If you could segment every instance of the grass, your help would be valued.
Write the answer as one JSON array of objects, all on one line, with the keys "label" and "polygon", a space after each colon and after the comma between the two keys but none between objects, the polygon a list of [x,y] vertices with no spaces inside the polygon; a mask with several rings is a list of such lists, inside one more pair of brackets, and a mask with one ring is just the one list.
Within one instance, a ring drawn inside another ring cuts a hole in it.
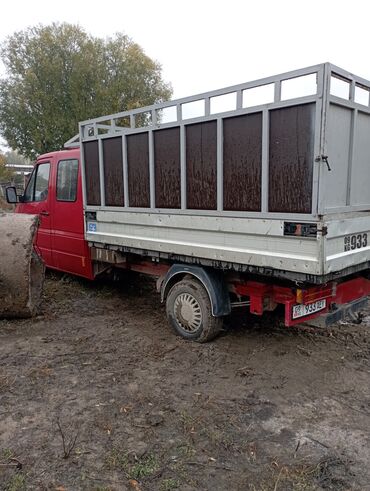
[{"label": "grass", "polygon": [[271,467],[272,475],[268,478],[263,480],[256,486],[252,485],[252,491],[284,491],[288,489],[295,491],[310,491],[314,489],[334,489],[337,491],[344,491],[351,488],[349,479],[351,474],[349,468],[349,463],[336,456],[327,456],[314,464],[303,461],[299,462],[295,465],[280,465],[275,461]]},{"label": "grass", "polygon": [[128,455],[120,450],[116,448],[114,448],[109,454],[106,458],[105,461],[106,466],[111,470],[117,470],[115,469],[124,470],[128,467],[129,463]]},{"label": "grass", "polygon": [[26,489],[26,479],[24,475],[20,473],[16,474],[6,482],[4,489],[4,491],[25,491]]},{"label": "grass", "polygon": [[160,487],[160,491],[171,491],[179,488],[180,483],[179,482],[179,481],[173,478],[170,478],[162,480]]},{"label": "grass", "polygon": [[159,468],[159,459],[153,454],[148,454],[136,459],[134,462],[130,462],[132,456],[118,449],[113,449],[106,459],[106,466],[112,470],[122,470],[125,474],[127,478],[138,480],[152,476]]},{"label": "grass", "polygon": [[191,445],[189,443],[185,443],[183,444],[178,446],[177,449],[178,452],[180,457],[185,458],[189,458],[193,457],[196,453],[196,449]]},{"label": "grass", "polygon": [[[5,448],[0,451],[0,460],[5,461],[1,465],[14,465],[13,469],[15,470],[17,467],[16,473],[5,482],[0,483],[0,488],[3,491],[22,491],[26,490],[26,478],[24,474],[19,471],[21,467],[18,468],[17,461],[21,465],[16,458],[16,454],[11,448]],[[15,463],[11,461],[14,459]],[[3,487],[1,487],[2,483]]]},{"label": "grass", "polygon": [[214,428],[210,426],[206,426],[201,430],[201,434],[208,438],[211,444],[219,448],[220,447],[225,450],[229,452],[231,451],[238,450],[238,447],[230,433],[228,433],[228,428]]},{"label": "grass", "polygon": [[7,448],[6,448],[1,451],[1,457],[5,460],[7,460],[13,457],[14,455],[14,453],[11,449]]},{"label": "grass", "polygon": [[187,411],[183,410],[180,414],[180,420],[182,427],[183,433],[186,435],[195,433],[195,429],[199,423],[198,420],[188,413]]},{"label": "grass", "polygon": [[130,467],[129,471],[130,473],[130,477],[134,479],[140,479],[151,476],[155,472],[159,469],[159,463],[156,457],[152,453],[140,459],[134,464]]}]

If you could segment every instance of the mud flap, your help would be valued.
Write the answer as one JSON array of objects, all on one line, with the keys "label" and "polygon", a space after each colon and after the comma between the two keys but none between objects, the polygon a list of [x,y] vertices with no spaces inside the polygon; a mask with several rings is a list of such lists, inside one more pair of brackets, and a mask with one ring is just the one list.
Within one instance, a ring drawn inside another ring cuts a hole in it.
[{"label": "mud flap", "polygon": [[38,217],[33,215],[6,213],[0,213],[0,317],[29,317],[37,314],[40,304],[45,271],[44,264],[34,250],[33,244],[38,224]]}]

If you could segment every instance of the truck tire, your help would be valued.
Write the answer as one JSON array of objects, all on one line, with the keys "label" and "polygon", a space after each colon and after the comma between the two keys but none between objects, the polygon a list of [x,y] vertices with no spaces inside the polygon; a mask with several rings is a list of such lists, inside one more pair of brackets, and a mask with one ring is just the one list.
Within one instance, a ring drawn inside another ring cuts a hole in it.
[{"label": "truck tire", "polygon": [[202,343],[210,341],[216,337],[222,328],[223,317],[213,317],[211,302],[208,294],[204,286],[199,281],[192,279],[184,279],[175,284],[170,290],[166,300],[166,311],[168,320],[175,333],[185,339]]}]

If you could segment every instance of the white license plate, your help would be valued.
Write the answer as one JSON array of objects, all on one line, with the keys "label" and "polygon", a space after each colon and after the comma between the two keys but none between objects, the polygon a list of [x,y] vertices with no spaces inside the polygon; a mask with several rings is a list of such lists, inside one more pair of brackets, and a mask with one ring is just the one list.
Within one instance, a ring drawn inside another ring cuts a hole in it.
[{"label": "white license plate", "polygon": [[322,299],[324,300],[319,300],[315,302],[306,304],[298,304],[293,306],[292,318],[295,319],[306,316],[310,315],[321,310],[325,309],[326,305],[326,299]]}]

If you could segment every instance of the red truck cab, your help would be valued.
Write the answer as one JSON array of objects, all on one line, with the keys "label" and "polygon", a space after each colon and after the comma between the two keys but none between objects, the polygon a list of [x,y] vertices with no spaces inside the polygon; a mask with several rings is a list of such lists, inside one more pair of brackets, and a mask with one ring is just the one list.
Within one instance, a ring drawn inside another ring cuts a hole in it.
[{"label": "red truck cab", "polygon": [[41,218],[35,244],[36,249],[48,267],[92,279],[94,278],[89,247],[84,238],[84,228],[83,201],[81,179],[80,152],[77,148],[49,153],[42,155],[38,158],[28,182],[25,192],[16,208],[17,213],[37,214]]}]

